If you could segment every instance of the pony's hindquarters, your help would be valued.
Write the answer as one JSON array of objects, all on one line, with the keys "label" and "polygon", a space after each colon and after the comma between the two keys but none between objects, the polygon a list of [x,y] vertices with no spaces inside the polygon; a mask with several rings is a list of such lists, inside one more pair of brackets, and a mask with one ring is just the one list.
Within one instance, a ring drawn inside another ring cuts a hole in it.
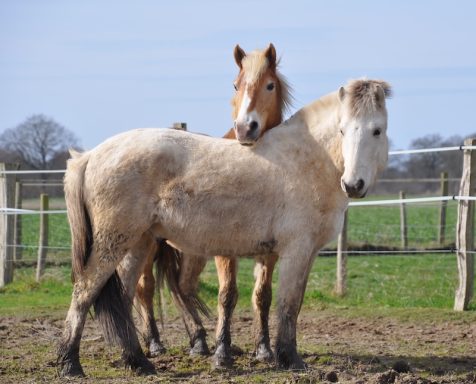
[{"label": "pony's hindquarters", "polygon": [[[73,159],[69,160],[68,167],[65,177],[65,195],[72,238],[72,259],[74,283],[72,299],[65,323],[64,333],[58,349],[58,366],[59,374],[64,377],[84,376],[79,359],[79,345],[88,310],[94,304],[96,316],[103,327],[106,339],[117,341],[123,350],[123,357],[127,365],[141,373],[151,373],[155,372],[153,365],[144,356],[139,344],[132,319],[128,297],[115,270],[118,263],[125,254],[125,249],[107,247],[94,231],[86,197],[90,195],[86,191],[85,176],[90,157],[90,152],[83,154],[73,154]],[[111,239],[110,235],[105,237]]]}]

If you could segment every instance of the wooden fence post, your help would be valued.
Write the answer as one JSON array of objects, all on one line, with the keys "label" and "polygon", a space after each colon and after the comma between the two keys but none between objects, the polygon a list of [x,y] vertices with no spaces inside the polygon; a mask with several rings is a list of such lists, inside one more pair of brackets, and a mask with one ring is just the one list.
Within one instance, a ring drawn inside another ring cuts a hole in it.
[{"label": "wooden fence post", "polygon": [[[438,232],[438,244],[443,245],[445,241],[445,232],[446,220],[447,202],[442,200],[440,207],[439,223]],[[441,172],[440,179],[440,192],[441,196],[448,196],[448,172]]]},{"label": "wooden fence post", "polygon": [[[40,213],[39,247],[38,252],[38,256],[36,276],[36,281],[40,281],[40,279],[43,273],[47,254],[48,242],[48,214],[44,213]],[[49,206],[48,194],[41,194],[40,199],[40,211],[44,212],[49,210]]]},{"label": "wooden fence post", "polygon": [[[13,232],[14,215],[0,214],[0,288],[13,281],[13,271],[14,267],[13,258]],[[4,172],[18,169],[18,164],[0,163],[0,207],[5,208],[14,208],[14,197],[15,175],[5,174]]]},{"label": "wooden fence post", "polygon": [[[474,248],[474,233],[473,229],[474,215],[474,201],[458,201],[458,213],[456,241],[457,262],[459,275],[459,284],[456,292],[455,299],[454,310],[461,311],[467,309],[473,294],[474,268],[474,255],[471,253]],[[472,150],[464,150],[463,171],[460,186],[459,196],[474,196],[476,184],[476,152]],[[464,146],[472,146],[476,145],[476,139],[465,139]]]},{"label": "wooden fence post", "polygon": [[[406,204],[402,202],[401,204],[400,202],[400,220],[401,242],[401,246],[403,249],[407,249],[408,245],[407,225]],[[400,199],[401,200],[405,199],[405,192],[401,191],[400,191],[399,195]]]},{"label": "wooden fence post", "polygon": [[175,129],[180,130],[187,131],[187,123],[183,122],[175,122],[174,124],[173,122],[172,128]]},{"label": "wooden fence post", "polygon": [[[22,246],[21,248],[22,240],[22,215],[14,214],[14,224],[13,231],[14,229],[13,239],[14,251],[13,249],[14,256],[14,260],[18,261],[22,259]],[[22,209],[22,184],[20,181],[16,181],[15,186],[15,198],[14,205],[15,209]]]},{"label": "wooden fence post", "polygon": [[337,262],[336,285],[335,290],[337,295],[344,296],[346,292],[347,263],[347,231],[348,215],[347,210],[344,215],[344,220],[342,230],[338,236],[337,243]]}]

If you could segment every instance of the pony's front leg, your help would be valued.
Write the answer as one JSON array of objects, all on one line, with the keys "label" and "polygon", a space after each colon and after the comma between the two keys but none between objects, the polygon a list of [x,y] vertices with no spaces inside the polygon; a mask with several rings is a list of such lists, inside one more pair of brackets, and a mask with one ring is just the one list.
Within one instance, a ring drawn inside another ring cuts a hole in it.
[{"label": "pony's front leg", "polygon": [[238,292],[236,282],[237,268],[238,266],[237,259],[220,256],[216,256],[215,259],[219,283],[218,308],[218,319],[216,331],[216,349],[213,358],[213,363],[216,368],[227,367],[233,365],[233,360],[231,350],[231,334],[230,330],[232,315],[238,299]]},{"label": "pony's front leg", "polygon": [[296,330],[297,318],[301,307],[309,273],[313,260],[314,250],[302,251],[305,247],[301,244],[296,244],[297,247],[289,248],[289,251],[281,254],[279,269],[278,308],[277,307],[278,326],[275,347],[275,356],[277,364],[281,368],[297,370],[305,369],[305,364],[297,352],[296,339]]},{"label": "pony's front leg", "polygon": [[186,254],[181,259],[179,280],[178,282],[184,306],[183,307],[184,311],[182,312],[183,318],[190,340],[190,355],[208,355],[210,352],[206,340],[206,331],[203,325],[198,310],[209,316],[208,310],[203,302],[202,303],[197,294],[199,281],[199,276],[205,267],[207,259],[201,256]]},{"label": "pony's front leg", "polygon": [[270,346],[269,327],[269,314],[272,298],[272,277],[274,268],[278,258],[275,254],[258,257],[254,272],[255,278],[255,284],[253,292],[252,300],[254,311],[254,321],[256,334],[255,337],[255,355],[258,360],[267,362],[272,361],[274,356]]}]

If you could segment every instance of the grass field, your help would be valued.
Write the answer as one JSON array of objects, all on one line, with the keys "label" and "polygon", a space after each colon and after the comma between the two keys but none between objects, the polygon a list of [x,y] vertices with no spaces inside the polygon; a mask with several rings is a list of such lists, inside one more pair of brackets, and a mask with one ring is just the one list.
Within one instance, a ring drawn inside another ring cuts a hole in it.
[{"label": "grass field", "polygon": [[[358,256],[350,257],[348,263],[348,294],[343,298],[337,297],[334,293],[336,257],[317,257],[309,279],[304,302],[305,306],[367,308],[375,307],[394,308],[410,308],[414,307],[452,309],[457,278],[456,261],[454,255],[440,254],[426,254],[406,256]],[[15,281],[0,290],[0,315],[40,310],[47,311],[60,309],[65,310],[69,303],[71,291],[70,268],[66,266],[48,268],[41,283],[36,283],[34,268],[22,268],[15,270]],[[240,296],[238,306],[244,308],[249,308],[253,286],[253,268],[254,264],[252,260],[240,260],[239,279]],[[201,295],[213,309],[216,305],[218,286],[214,263],[210,262],[201,277]],[[276,272],[274,278],[275,283],[280,273]],[[169,310],[175,310],[171,304]]]}]

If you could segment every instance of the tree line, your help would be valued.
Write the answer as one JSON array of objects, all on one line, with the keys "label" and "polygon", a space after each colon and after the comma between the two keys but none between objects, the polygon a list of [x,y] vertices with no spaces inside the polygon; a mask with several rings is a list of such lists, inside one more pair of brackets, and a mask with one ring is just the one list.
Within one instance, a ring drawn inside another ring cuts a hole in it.
[{"label": "tree line", "polygon": [[[463,155],[463,151],[450,151],[446,152],[435,152],[406,155],[390,156],[388,165],[381,178],[385,180],[392,179],[412,179],[416,182],[402,184],[396,183],[389,183],[379,182],[374,189],[377,193],[396,193],[400,190],[410,193],[427,193],[437,191],[440,187],[439,182],[426,182],[422,179],[439,179],[442,172],[446,172],[449,180],[454,179],[449,184],[449,190],[451,194],[456,194],[459,186],[459,180],[454,180],[461,178],[462,171]],[[438,134],[431,134],[423,136],[412,141],[408,149],[417,149],[447,147],[456,147],[464,144],[464,139],[476,137],[476,133],[465,136],[454,135],[445,138]]]},{"label": "tree line", "polygon": [[[46,170],[65,169],[70,148],[80,149],[78,138],[70,131],[53,119],[42,114],[34,114],[15,127],[7,129],[0,135],[0,162],[17,163],[21,170]],[[31,184],[38,184],[38,187],[23,188],[23,197],[31,197],[36,196],[40,193],[47,193],[52,196],[60,196],[64,193],[62,186],[47,187],[48,183],[60,184],[62,180],[62,175],[54,174],[40,174],[36,175],[20,175],[18,179]]]},{"label": "tree line", "polygon": [[[22,170],[44,170],[65,169],[67,160],[69,156],[69,148],[80,149],[78,139],[75,134],[53,119],[42,114],[36,114],[29,117],[14,128],[6,129],[0,136],[0,162],[17,162]],[[447,172],[450,179],[460,178],[462,170],[462,151],[452,152],[454,151],[416,154],[403,156],[391,156],[387,168],[381,178],[386,179],[420,179],[438,178],[442,172]],[[445,138],[438,134],[425,135],[412,141],[409,149],[416,149],[455,146],[462,145],[466,137],[476,137],[476,133],[465,137],[455,135]],[[410,193],[416,193],[433,192],[439,188],[439,184],[430,182],[418,182],[404,185],[397,183],[378,183],[373,190],[377,193],[396,193],[402,189]],[[37,177],[44,181],[53,178],[59,179],[58,175],[49,176],[43,175]],[[459,183],[450,183],[450,190],[453,194]],[[60,187],[55,193],[63,193]]]}]

